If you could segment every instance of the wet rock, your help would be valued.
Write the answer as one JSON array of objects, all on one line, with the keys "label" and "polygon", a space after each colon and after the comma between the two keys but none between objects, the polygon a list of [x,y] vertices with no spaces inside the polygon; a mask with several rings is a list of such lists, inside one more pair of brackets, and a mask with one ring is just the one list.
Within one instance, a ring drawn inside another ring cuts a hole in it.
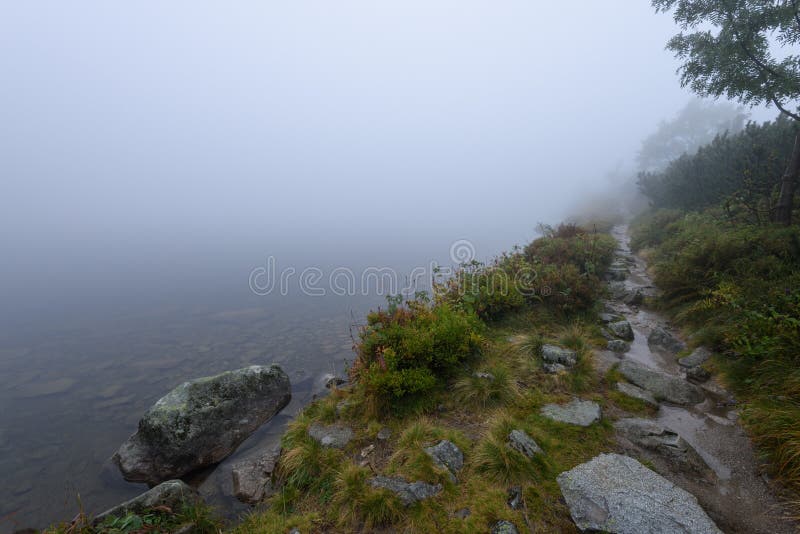
[{"label": "wet rock", "polygon": [[536,454],[543,454],[543,451],[540,447],[528,434],[521,430],[515,429],[509,433],[507,445],[512,448],[523,454],[529,458],[533,458]]},{"label": "wet rock", "polygon": [[629,272],[627,268],[623,266],[618,267],[611,267],[607,272],[606,280],[619,281],[624,281],[626,278]]},{"label": "wet rock", "polygon": [[289,378],[278,365],[254,366],[185,382],[160,399],[147,411],[139,422],[137,432],[123,444],[113,457],[127,481],[155,484],[190,472],[199,468],[217,463],[228,456],[252,433],[286,406],[291,398]]},{"label": "wet rock", "polygon": [[618,367],[618,371],[628,380],[634,384],[652,393],[657,400],[662,400],[681,405],[693,405],[701,402],[705,399],[702,391],[696,386],[679,377],[673,376],[662,372],[647,368],[631,361],[622,361]]},{"label": "wet rock", "polygon": [[549,344],[542,345],[541,354],[544,362],[561,364],[565,366],[574,366],[577,361],[577,354],[575,351]]},{"label": "wet rock", "polygon": [[614,314],[608,313],[601,313],[599,317],[601,321],[601,322],[606,323],[614,322],[622,319],[623,318],[619,316]]},{"label": "wet rock", "polygon": [[641,400],[652,406],[657,407],[658,403],[652,394],[647,391],[632,384],[624,382],[618,382],[616,385],[616,389],[627,396]]},{"label": "wet rock", "polygon": [[277,443],[260,454],[233,464],[231,470],[234,496],[243,503],[253,504],[259,503],[275,491],[272,484],[272,476],[282,451],[281,446]]},{"label": "wet rock", "polygon": [[634,290],[630,290],[626,292],[622,299],[624,303],[630,306],[638,306],[642,304],[646,295],[641,289],[638,288]]},{"label": "wet rock", "polygon": [[382,441],[386,441],[390,438],[392,433],[390,428],[386,427],[383,427],[377,434],[377,439]]},{"label": "wet rock", "polygon": [[712,471],[694,448],[675,432],[670,429],[664,427],[653,421],[639,418],[626,418],[615,422],[614,426],[618,433],[632,443],[638,445],[655,453],[680,469],[707,474]]},{"label": "wet rock", "polygon": [[110,517],[121,517],[131,513],[139,513],[158,506],[165,506],[173,510],[179,509],[183,504],[196,504],[203,501],[197,491],[180,480],[169,480],[158,485],[138,496],[100,514],[94,519],[93,523],[98,524]]},{"label": "wet rock", "polygon": [[346,426],[337,424],[331,425],[322,425],[314,422],[308,429],[308,433],[310,437],[318,442],[325,447],[340,449],[344,448],[353,438],[353,430]]},{"label": "wet rock", "polygon": [[609,293],[614,300],[624,300],[625,297],[628,296],[629,292],[624,283],[620,281],[613,281],[608,284]]},{"label": "wet rock", "polygon": [[630,345],[626,342],[622,340],[616,339],[607,341],[607,348],[613,352],[618,353],[624,353],[630,350]]},{"label": "wet rock", "polygon": [[519,532],[514,524],[510,522],[505,520],[501,520],[492,525],[490,532],[490,534],[519,534]]},{"label": "wet rock", "polygon": [[665,350],[672,353],[677,353],[685,348],[685,344],[663,328],[661,327],[656,327],[650,334],[648,337],[648,343],[651,348],[657,348]]},{"label": "wet rock", "polygon": [[630,323],[626,320],[622,320],[608,324],[608,329],[616,336],[625,340],[630,341],[634,340],[634,334]]},{"label": "wet rock", "polygon": [[698,347],[688,356],[679,359],[678,362],[682,367],[690,368],[702,365],[711,358],[712,354],[709,350],[703,347]]},{"label": "wet rock", "polygon": [[448,440],[443,440],[438,443],[430,447],[424,449],[426,453],[433,459],[435,465],[443,469],[448,470],[451,475],[451,479],[455,484],[456,480],[455,475],[460,471],[463,466],[464,459],[463,454],[457,446]]},{"label": "wet rock", "polygon": [[328,389],[332,389],[345,384],[348,382],[346,380],[340,377],[332,375],[326,375],[325,380],[325,387]]},{"label": "wet rock", "polygon": [[702,367],[698,366],[696,367],[692,367],[686,370],[686,378],[690,381],[696,383],[704,383],[708,381],[711,377],[711,373]]},{"label": "wet rock", "polygon": [[508,494],[507,503],[510,508],[516,510],[521,509],[523,504],[522,497],[522,488],[519,486],[514,486],[508,489]]},{"label": "wet rock", "polygon": [[442,491],[442,484],[431,485],[420,481],[410,483],[401,478],[393,478],[382,476],[378,476],[368,480],[368,482],[372,487],[386,489],[396,494],[400,500],[405,506],[409,506],[413,503],[436,496]]},{"label": "wet rock", "polygon": [[695,497],[644,466],[633,458],[616,454],[601,454],[593,459],[559,475],[557,480],[576,526],[583,531],[601,531],[613,533],[635,534],[647,532],[653,533],[718,534],[722,533],[699,505]]},{"label": "wet rock", "polygon": [[600,406],[595,402],[575,399],[565,405],[551,404],[546,405],[541,409],[541,414],[550,419],[561,422],[586,427],[600,420],[601,416],[601,411]]},{"label": "wet rock", "polygon": [[548,374],[557,374],[568,371],[564,365],[557,363],[543,363],[543,370]]}]

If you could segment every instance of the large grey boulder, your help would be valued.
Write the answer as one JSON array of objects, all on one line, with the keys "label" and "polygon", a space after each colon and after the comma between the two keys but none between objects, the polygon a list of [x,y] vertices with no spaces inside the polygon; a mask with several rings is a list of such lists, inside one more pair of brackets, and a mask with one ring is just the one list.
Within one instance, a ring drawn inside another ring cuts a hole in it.
[{"label": "large grey boulder", "polygon": [[577,360],[577,355],[576,351],[549,344],[542,345],[541,353],[544,361],[553,364],[561,364],[567,366],[572,366],[576,364]]},{"label": "large grey boulder", "polygon": [[217,463],[228,456],[261,425],[270,419],[289,403],[291,397],[289,377],[278,365],[254,366],[185,382],[160,399],[145,413],[138,426],[138,430],[119,449],[113,458],[126,480],[154,484],[183,475],[199,468]]},{"label": "large grey boulder", "polygon": [[433,459],[434,464],[443,469],[445,469],[451,474],[451,479],[455,484],[456,480],[455,475],[462,469],[464,462],[463,452],[454,444],[451,441],[443,440],[432,446],[425,448],[425,452]]},{"label": "large grey boulder", "polygon": [[685,348],[685,344],[665,329],[661,327],[656,327],[650,334],[648,337],[648,345],[652,348],[661,349],[671,353],[677,353]]},{"label": "large grey boulder", "polygon": [[233,465],[231,471],[234,495],[241,501],[250,504],[257,504],[275,492],[272,482],[272,475],[275,469],[282,450],[280,444],[276,444],[254,456],[240,461]]},{"label": "large grey boulder", "polygon": [[529,458],[532,458],[539,454],[543,454],[543,451],[537,443],[525,432],[518,429],[514,429],[509,433],[507,445],[521,453]]},{"label": "large grey boulder", "polygon": [[628,396],[642,401],[652,406],[657,407],[658,403],[654,396],[649,392],[632,384],[625,382],[618,382],[616,385],[616,389],[620,392]]},{"label": "large grey boulder", "polygon": [[618,371],[628,380],[634,384],[652,393],[657,399],[681,405],[691,405],[699,403],[705,399],[701,389],[681,378],[648,368],[631,361],[624,361],[619,364]]},{"label": "large grey boulder", "polygon": [[623,320],[608,324],[608,329],[616,336],[625,340],[629,341],[633,341],[634,335],[632,328],[630,324],[627,320]]},{"label": "large grey boulder", "polygon": [[401,478],[393,478],[382,476],[378,476],[368,480],[368,482],[373,488],[386,489],[396,494],[404,506],[409,506],[419,501],[433,497],[439,494],[443,489],[441,484],[432,485],[419,481],[410,483]]},{"label": "large grey boulder", "polygon": [[595,402],[575,399],[565,405],[553,404],[549,404],[544,406],[541,411],[542,415],[550,419],[560,422],[586,427],[600,420],[601,416],[601,411],[600,406]]},{"label": "large grey boulder", "polygon": [[613,423],[618,434],[630,442],[654,453],[680,470],[706,474],[713,472],[693,447],[674,431],[660,425],[654,421],[637,418],[626,418]]},{"label": "large grey boulder", "polygon": [[688,356],[679,359],[678,362],[682,367],[690,368],[702,365],[711,358],[712,354],[709,350],[703,347],[698,347]]},{"label": "large grey boulder", "polygon": [[310,437],[318,442],[325,447],[340,449],[344,448],[353,438],[354,435],[353,430],[346,426],[337,424],[331,425],[322,425],[314,422],[308,429],[308,433]]},{"label": "large grey boulder", "polygon": [[700,384],[708,381],[711,377],[711,373],[702,367],[698,366],[696,367],[691,367],[686,370],[686,378],[691,382]]},{"label": "large grey boulder", "polygon": [[178,511],[184,505],[194,505],[203,501],[196,490],[180,480],[170,480],[157,485],[144,493],[134,498],[97,515],[92,523],[98,524],[111,517],[122,517],[130,513],[139,514],[159,506],[164,506],[174,511]]},{"label": "large grey boulder", "polygon": [[721,532],[699,505],[695,497],[644,466],[633,458],[616,454],[601,454],[593,459],[559,475],[557,480],[570,511],[573,521],[581,531],[599,531],[623,534],[660,533],[707,534],[721,534]]}]

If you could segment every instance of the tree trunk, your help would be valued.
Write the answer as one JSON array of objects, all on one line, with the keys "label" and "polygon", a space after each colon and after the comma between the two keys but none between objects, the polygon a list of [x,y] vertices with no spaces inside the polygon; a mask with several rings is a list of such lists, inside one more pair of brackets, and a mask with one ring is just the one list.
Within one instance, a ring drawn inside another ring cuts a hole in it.
[{"label": "tree trunk", "polygon": [[780,193],[776,208],[775,217],[775,222],[788,226],[791,225],[794,195],[798,178],[800,174],[800,132],[796,135],[792,153],[788,164],[782,179]]}]

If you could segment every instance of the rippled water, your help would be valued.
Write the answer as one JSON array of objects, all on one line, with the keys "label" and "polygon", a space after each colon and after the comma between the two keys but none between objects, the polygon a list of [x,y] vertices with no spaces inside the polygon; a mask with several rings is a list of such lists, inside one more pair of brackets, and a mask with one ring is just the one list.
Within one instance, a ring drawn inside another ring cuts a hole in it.
[{"label": "rippled water", "polygon": [[[141,414],[156,400],[182,381],[252,364],[279,362],[290,376],[294,395],[290,406],[241,446],[237,455],[276,437],[291,414],[322,389],[322,375],[344,368],[345,361],[352,358],[350,327],[355,318],[380,300],[376,297],[344,298],[281,297],[264,303],[254,298],[235,305],[178,308],[125,317],[92,321],[82,326],[55,331],[5,335],[0,340],[0,533],[11,532],[22,527],[40,527],[54,521],[72,518],[81,505],[85,511],[95,513],[141,492],[146,486],[126,483],[108,460],[120,444],[134,431]],[[229,474],[224,463],[216,470],[197,474],[192,480],[211,502],[224,506],[231,514],[241,510],[228,498]]]}]

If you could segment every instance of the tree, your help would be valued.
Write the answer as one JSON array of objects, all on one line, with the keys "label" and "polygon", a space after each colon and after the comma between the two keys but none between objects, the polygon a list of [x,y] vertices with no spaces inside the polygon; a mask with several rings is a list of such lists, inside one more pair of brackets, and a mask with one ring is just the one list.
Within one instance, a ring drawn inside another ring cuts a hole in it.
[{"label": "tree", "polygon": [[[799,0],[651,0],[658,13],[673,10],[674,19],[682,31],[668,42],[667,48],[673,51],[684,62],[679,69],[682,86],[688,86],[700,96],[726,97],[746,105],[771,104],[796,122],[800,122],[800,56],[790,53],[800,41],[800,14],[798,10]],[[779,196],[774,215],[774,221],[787,225],[791,223],[793,200],[800,169],[800,134],[795,133],[794,149],[782,177]],[[785,50],[791,51],[780,58],[775,54]]]},{"label": "tree", "polygon": [[694,98],[671,120],[661,122],[656,130],[643,141],[637,156],[637,166],[639,171],[654,172],[663,170],[673,161],[685,154],[692,155],[702,146],[708,144],[719,134],[727,132],[731,134],[737,133],[743,128],[748,115],[742,108],[726,103],[714,103]]}]

